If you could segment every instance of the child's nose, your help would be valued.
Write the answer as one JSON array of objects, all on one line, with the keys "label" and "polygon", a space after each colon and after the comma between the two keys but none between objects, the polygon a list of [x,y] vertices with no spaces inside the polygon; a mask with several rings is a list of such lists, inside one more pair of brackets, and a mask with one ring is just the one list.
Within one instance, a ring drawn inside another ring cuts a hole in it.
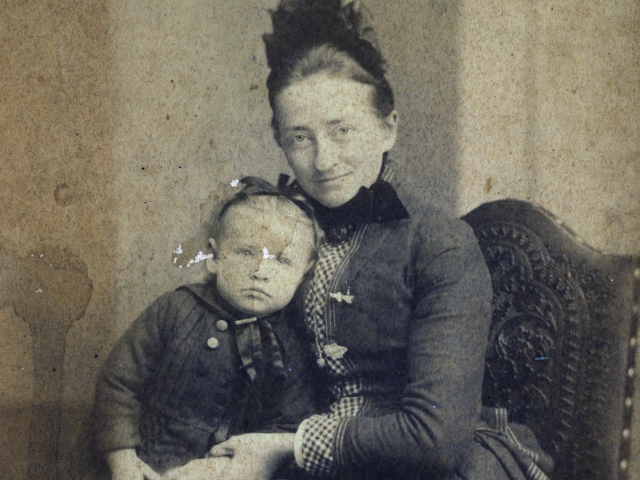
[{"label": "child's nose", "polygon": [[269,277],[268,272],[269,272],[270,262],[274,262],[276,260],[262,258],[258,260],[253,273],[253,278],[261,280],[268,280]]}]

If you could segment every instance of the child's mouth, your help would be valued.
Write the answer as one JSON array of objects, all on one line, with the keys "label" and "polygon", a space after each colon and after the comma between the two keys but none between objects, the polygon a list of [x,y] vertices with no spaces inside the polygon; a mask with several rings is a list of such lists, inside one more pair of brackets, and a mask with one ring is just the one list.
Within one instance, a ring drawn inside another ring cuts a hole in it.
[{"label": "child's mouth", "polygon": [[263,296],[270,297],[269,293],[259,288],[255,287],[253,288],[246,289],[243,291],[247,293],[250,295],[256,295],[256,293],[258,297]]}]

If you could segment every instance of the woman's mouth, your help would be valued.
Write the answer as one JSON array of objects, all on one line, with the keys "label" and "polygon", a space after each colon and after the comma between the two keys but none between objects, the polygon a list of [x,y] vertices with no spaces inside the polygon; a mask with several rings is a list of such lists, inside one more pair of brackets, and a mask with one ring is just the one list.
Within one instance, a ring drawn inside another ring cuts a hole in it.
[{"label": "woman's mouth", "polygon": [[323,184],[324,183],[330,183],[340,179],[349,175],[348,171],[347,173],[328,175],[317,176],[314,180],[315,183]]}]

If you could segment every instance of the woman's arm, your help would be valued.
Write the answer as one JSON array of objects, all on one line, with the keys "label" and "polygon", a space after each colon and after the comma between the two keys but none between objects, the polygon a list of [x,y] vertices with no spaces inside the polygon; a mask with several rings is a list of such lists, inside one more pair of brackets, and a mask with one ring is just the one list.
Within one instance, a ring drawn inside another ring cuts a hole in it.
[{"label": "woman's arm", "polygon": [[[400,231],[401,241],[391,235],[377,253],[397,258],[397,272],[382,270],[367,277],[367,284],[361,288],[399,288],[386,284],[384,278],[403,276],[409,284],[414,301],[407,325],[408,333],[396,340],[406,342],[406,363],[398,361],[398,381],[406,379],[397,410],[390,414],[376,417],[350,416],[351,404],[359,399],[347,397],[338,406],[335,415],[314,416],[302,423],[296,436],[295,449],[297,463],[311,473],[324,476],[350,470],[372,469],[397,472],[399,478],[417,472],[427,477],[439,478],[458,465],[471,442],[480,407],[486,342],[490,320],[491,285],[486,265],[471,229],[462,221],[436,218],[416,223],[415,231]],[[370,346],[372,357],[366,361],[375,362],[376,344]],[[383,382],[397,379],[376,379],[374,373],[369,380]],[[369,298],[377,298],[376,291],[367,293]],[[385,315],[393,315],[393,308],[389,308]],[[356,331],[355,336],[368,334]],[[397,248],[401,253],[391,253]]]},{"label": "woman's arm", "polygon": [[452,470],[471,443],[480,405],[486,345],[490,320],[492,291],[488,270],[471,229],[461,221],[454,221],[437,235],[419,233],[415,239],[414,267],[416,304],[409,334],[408,375],[399,410],[392,414],[375,418],[359,417],[343,420],[336,437],[336,458],[341,467],[346,469],[366,465],[378,465],[394,469],[406,467],[436,476]]},{"label": "woman's arm", "polygon": [[139,459],[134,449],[121,449],[107,453],[107,463],[111,472],[111,480],[162,480],[161,476],[157,473],[146,463]]}]

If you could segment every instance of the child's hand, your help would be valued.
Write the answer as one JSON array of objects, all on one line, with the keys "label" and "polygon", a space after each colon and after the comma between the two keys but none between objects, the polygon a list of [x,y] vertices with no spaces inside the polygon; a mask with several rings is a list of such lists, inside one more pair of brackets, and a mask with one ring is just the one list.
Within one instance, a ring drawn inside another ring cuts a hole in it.
[{"label": "child's hand", "polygon": [[162,480],[162,477],[157,473],[147,464],[138,458],[134,449],[121,449],[107,453],[107,462],[111,471],[111,480]]}]

